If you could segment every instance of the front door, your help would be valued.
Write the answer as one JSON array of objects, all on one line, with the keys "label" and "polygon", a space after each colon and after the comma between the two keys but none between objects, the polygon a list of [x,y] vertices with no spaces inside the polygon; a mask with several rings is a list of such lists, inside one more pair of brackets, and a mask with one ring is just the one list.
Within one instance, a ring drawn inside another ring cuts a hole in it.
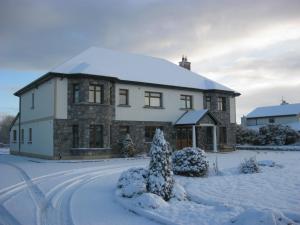
[{"label": "front door", "polygon": [[176,130],[176,147],[177,149],[181,149],[185,147],[191,147],[192,145],[192,127],[177,127]]}]

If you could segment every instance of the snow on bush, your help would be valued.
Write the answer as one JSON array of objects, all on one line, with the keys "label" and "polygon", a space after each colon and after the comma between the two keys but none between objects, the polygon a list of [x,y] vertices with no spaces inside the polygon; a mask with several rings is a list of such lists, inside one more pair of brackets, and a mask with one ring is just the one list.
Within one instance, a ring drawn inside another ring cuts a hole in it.
[{"label": "snow on bush", "polygon": [[209,164],[206,158],[205,154],[203,150],[199,148],[186,147],[184,149],[174,152],[172,157],[173,161],[173,169],[174,173],[178,175],[191,176],[203,176],[207,174],[208,170]]},{"label": "snow on bush", "polygon": [[183,201],[187,199],[187,194],[184,188],[185,187],[183,187],[179,184],[175,182],[172,190],[171,197],[171,198],[175,199],[179,201]]},{"label": "snow on bush", "polygon": [[256,173],[260,172],[260,169],[258,164],[255,158],[256,157],[250,157],[252,158],[246,159],[240,164],[240,168],[239,169],[241,173],[248,174]]},{"label": "snow on bush", "polygon": [[254,130],[243,127],[241,125],[237,125],[236,132],[236,140],[237,144],[255,144],[258,136],[258,132]]},{"label": "snow on bush", "polygon": [[136,154],[136,150],[132,140],[129,134],[126,134],[126,135],[123,141],[122,142],[122,148],[121,150],[124,157],[132,157]]},{"label": "snow on bush", "polygon": [[128,170],[123,172],[120,177],[117,184],[117,187],[121,196],[130,198],[141,194],[147,192],[146,184],[147,185],[148,170],[147,170],[143,168],[132,168]]},{"label": "snow on bush", "polygon": [[155,209],[164,206],[168,206],[168,203],[161,198],[161,197],[155,194],[149,193],[143,193],[142,195],[138,196],[135,200],[135,204],[140,207],[146,209]]},{"label": "snow on bush", "polygon": [[169,144],[164,138],[163,132],[159,129],[156,130],[151,146],[150,153],[151,160],[149,166],[149,175],[148,179],[147,186],[148,191],[154,194],[161,196],[165,201],[170,199],[173,186],[174,182],[173,177],[171,156],[171,152]]}]

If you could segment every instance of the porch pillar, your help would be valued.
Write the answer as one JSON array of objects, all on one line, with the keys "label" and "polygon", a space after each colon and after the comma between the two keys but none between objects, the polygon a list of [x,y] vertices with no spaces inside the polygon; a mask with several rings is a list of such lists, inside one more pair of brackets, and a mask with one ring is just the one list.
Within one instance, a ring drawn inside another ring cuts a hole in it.
[{"label": "porch pillar", "polygon": [[217,140],[216,127],[218,126],[213,126],[213,152],[217,152]]},{"label": "porch pillar", "polygon": [[193,148],[196,148],[196,127],[197,126],[193,125],[192,130],[192,142]]}]

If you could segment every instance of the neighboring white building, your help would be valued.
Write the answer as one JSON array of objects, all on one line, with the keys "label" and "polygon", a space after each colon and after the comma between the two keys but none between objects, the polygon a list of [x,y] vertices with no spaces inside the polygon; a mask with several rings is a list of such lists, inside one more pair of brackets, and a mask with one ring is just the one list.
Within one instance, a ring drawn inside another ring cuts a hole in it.
[{"label": "neighboring white building", "polygon": [[248,128],[257,130],[262,126],[268,125],[271,124],[278,124],[287,125],[299,132],[300,132],[300,103],[293,104],[283,103],[284,104],[273,106],[259,107],[250,112],[249,114],[241,119],[242,123],[242,125]]},{"label": "neighboring white building", "polygon": [[[167,139],[174,148],[196,145],[207,150],[219,150],[231,148],[235,145],[235,126],[236,120],[235,97],[241,95],[225,86],[189,70],[191,65],[184,56],[179,66],[166,60],[157,58],[92,47],[59,66],[15,93],[19,98],[19,113],[12,125],[11,132],[11,153],[46,158],[64,158],[105,157],[116,156],[120,154],[119,141],[126,133],[130,133],[133,140],[139,150],[146,152],[156,127],[163,129]],[[188,111],[196,111],[192,123],[183,124],[191,115]],[[180,118],[186,118],[179,123]]]}]

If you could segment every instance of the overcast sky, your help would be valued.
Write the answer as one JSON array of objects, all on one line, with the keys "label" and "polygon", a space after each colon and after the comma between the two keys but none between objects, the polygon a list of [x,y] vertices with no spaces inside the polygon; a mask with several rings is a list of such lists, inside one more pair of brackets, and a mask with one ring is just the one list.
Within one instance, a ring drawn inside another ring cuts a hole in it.
[{"label": "overcast sky", "polygon": [[237,121],[240,122],[239,117],[258,106],[279,104],[282,98],[291,103],[300,102],[300,0],[214,0],[200,1],[134,0],[106,1],[98,0],[88,1],[42,0],[30,1],[0,0],[0,115],[7,114],[16,114],[18,107],[18,99],[12,95],[17,90],[31,81],[45,73],[50,69],[91,46],[96,46],[160,57],[177,63],[184,53],[192,63],[192,70],[236,90],[242,94],[237,100]]}]

